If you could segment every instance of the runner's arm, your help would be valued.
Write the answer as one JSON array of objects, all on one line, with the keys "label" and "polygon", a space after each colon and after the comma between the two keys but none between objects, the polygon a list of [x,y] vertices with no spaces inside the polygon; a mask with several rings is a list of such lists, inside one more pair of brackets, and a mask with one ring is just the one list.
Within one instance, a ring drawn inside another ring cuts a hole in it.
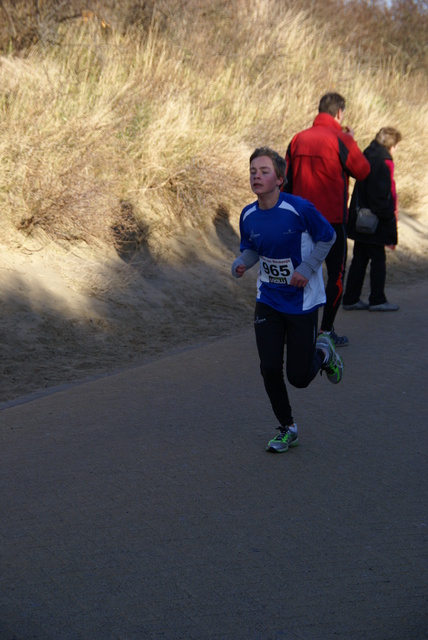
[{"label": "runner's arm", "polygon": [[237,267],[241,265],[245,266],[245,270],[249,269],[256,264],[259,260],[259,256],[257,252],[249,249],[245,249],[238,258],[236,258],[231,267],[232,274],[235,278],[242,277],[236,272]]},{"label": "runner's arm", "polygon": [[329,241],[320,241],[315,244],[313,249],[309,256],[303,261],[301,263],[295,270],[309,280],[310,277],[322,264],[329,252],[336,239],[336,235],[335,231],[332,237]]}]

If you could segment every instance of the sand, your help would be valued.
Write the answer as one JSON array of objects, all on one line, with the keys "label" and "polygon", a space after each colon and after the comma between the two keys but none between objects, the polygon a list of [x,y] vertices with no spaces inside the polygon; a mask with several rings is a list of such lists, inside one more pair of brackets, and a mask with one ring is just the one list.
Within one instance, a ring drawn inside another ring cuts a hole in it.
[{"label": "sand", "polygon": [[[146,249],[136,255],[120,256],[109,247],[90,247],[84,244],[62,246],[41,235],[30,238],[9,230],[0,250],[0,291],[2,312],[0,318],[0,356],[1,378],[0,406],[29,399],[41,393],[134,366],[166,353],[229,335],[251,325],[255,293],[256,269],[238,281],[231,276],[230,265],[239,250],[237,222],[224,221],[215,226],[201,230],[188,229],[182,236],[164,241],[150,251]],[[428,278],[428,224],[402,214],[399,227],[400,243],[395,252],[387,251],[387,291]],[[400,303],[395,290],[392,302]]]}]

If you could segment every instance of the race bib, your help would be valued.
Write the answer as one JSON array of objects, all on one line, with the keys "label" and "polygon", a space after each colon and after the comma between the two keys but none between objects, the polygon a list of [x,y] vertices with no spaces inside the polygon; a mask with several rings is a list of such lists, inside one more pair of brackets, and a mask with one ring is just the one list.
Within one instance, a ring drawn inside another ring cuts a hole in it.
[{"label": "race bib", "polygon": [[281,284],[288,285],[294,272],[294,268],[292,263],[291,258],[273,259],[260,256],[260,277],[262,282],[273,284]]}]

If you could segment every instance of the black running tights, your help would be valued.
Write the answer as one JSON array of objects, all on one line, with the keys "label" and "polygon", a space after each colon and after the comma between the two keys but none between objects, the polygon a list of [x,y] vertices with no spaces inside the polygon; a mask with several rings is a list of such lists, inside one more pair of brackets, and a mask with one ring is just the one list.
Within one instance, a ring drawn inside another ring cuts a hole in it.
[{"label": "black running tights", "polygon": [[294,421],[284,378],[284,353],[286,345],[286,375],[290,384],[298,388],[306,388],[315,377],[323,362],[324,352],[315,348],[317,334],[318,314],[317,310],[307,314],[287,314],[279,312],[264,303],[256,302],[254,321],[256,340],[260,361],[260,368],[266,391],[271,403],[273,411],[281,426],[290,426]]}]

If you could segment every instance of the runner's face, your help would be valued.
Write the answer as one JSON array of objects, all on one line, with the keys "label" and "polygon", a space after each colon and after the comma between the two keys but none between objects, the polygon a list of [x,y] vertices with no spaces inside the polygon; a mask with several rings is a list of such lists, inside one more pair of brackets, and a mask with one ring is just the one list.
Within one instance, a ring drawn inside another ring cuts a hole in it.
[{"label": "runner's face", "polygon": [[262,196],[275,193],[279,188],[283,181],[277,177],[273,165],[272,159],[266,156],[260,156],[252,160],[250,167],[250,183],[252,191],[258,196]]}]

